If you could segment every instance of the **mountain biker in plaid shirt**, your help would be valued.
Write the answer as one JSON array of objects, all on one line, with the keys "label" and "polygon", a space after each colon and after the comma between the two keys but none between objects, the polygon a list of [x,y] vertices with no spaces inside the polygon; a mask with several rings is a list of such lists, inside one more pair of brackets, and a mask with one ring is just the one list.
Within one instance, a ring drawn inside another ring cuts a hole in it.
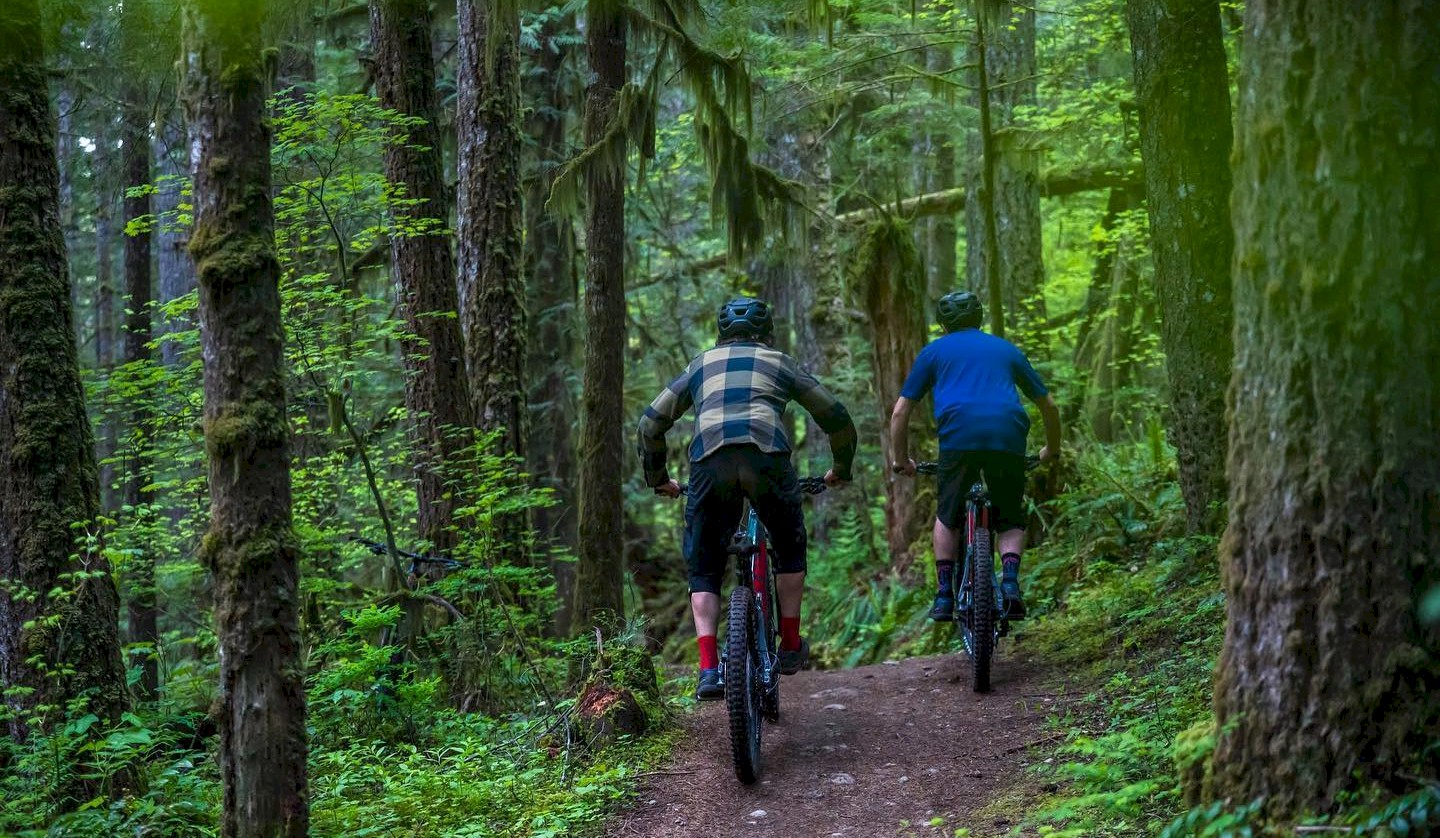
[{"label": "mountain biker in plaid shirt", "polygon": [[769,533],[774,554],[781,634],[780,669],[786,675],[799,671],[808,660],[808,645],[799,632],[806,559],[807,538],[798,478],[790,460],[791,445],[781,421],[788,402],[796,401],[809,412],[829,438],[835,466],[823,478],[832,487],[849,482],[857,443],[856,429],[845,407],[792,358],[768,345],[773,335],[773,319],[767,303],[753,298],[737,298],[723,304],[718,315],[718,345],[702,353],[648,406],[639,425],[639,449],[647,485],[664,497],[679,498],[682,487],[666,472],[666,433],[692,405],[696,410],[696,432],[689,449],[690,469],[684,547],[700,661],[696,698],[706,700],[723,698],[716,638],[721,607],[720,586],[728,561],[728,547],[747,497]]}]

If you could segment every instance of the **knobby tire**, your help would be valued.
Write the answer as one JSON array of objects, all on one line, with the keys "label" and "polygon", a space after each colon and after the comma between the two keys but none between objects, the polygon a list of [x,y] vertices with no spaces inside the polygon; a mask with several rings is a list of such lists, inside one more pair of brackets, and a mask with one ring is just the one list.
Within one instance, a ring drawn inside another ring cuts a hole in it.
[{"label": "knobby tire", "polygon": [[755,627],[753,622],[754,594],[748,587],[737,587],[731,594],[728,616],[726,661],[724,685],[734,768],[740,782],[747,785],[755,783],[761,772],[760,748],[761,724],[758,689],[759,674],[752,636]]},{"label": "knobby tire", "polygon": [[974,542],[971,560],[973,564],[971,569],[973,586],[970,616],[972,688],[977,694],[990,691],[991,670],[995,641],[995,610],[993,556],[990,531],[982,526],[974,534]]}]

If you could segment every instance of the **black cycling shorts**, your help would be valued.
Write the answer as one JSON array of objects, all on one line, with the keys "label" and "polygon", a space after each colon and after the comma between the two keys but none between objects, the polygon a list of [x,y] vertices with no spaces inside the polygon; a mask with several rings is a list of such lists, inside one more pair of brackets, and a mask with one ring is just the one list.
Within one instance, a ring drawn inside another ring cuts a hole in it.
[{"label": "black cycling shorts", "polygon": [[983,472],[992,507],[992,528],[999,532],[1025,528],[1026,522],[1023,495],[1025,483],[1025,460],[1023,455],[1004,452],[980,451],[941,451],[939,461],[937,518],[950,529],[963,529],[965,503],[971,489]]},{"label": "black cycling shorts", "polygon": [[730,558],[727,551],[740,520],[745,499],[749,499],[769,533],[773,566],[777,573],[805,572],[807,539],[798,479],[788,453],[767,453],[749,444],[723,447],[691,466],[684,545],[691,592],[719,593]]}]

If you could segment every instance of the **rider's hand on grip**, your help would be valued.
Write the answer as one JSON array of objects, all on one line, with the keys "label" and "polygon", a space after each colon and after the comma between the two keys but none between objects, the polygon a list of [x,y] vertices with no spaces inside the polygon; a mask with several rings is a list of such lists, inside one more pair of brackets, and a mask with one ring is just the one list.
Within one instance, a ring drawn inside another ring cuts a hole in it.
[{"label": "rider's hand on grip", "polygon": [[826,486],[833,488],[837,488],[849,483],[851,481],[840,478],[832,467],[824,476],[823,480]]},{"label": "rider's hand on grip", "polygon": [[657,496],[661,496],[673,499],[680,497],[683,492],[682,488],[677,481],[672,479],[667,482],[658,486],[654,487],[654,491]]},{"label": "rider's hand on grip", "polygon": [[911,458],[907,458],[902,462],[896,462],[892,464],[892,470],[896,473],[904,475],[908,477],[914,477],[917,473],[917,462]]}]

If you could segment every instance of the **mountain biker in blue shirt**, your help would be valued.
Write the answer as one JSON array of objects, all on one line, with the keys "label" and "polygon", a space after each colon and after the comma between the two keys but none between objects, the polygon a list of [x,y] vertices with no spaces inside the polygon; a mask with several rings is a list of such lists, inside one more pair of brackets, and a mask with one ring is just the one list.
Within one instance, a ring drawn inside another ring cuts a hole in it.
[{"label": "mountain biker in blue shirt", "polygon": [[639,425],[639,450],[646,482],[659,495],[675,498],[683,491],[666,469],[666,432],[693,406],[696,414],[695,434],[689,450],[690,472],[684,543],[700,661],[696,692],[697,700],[723,698],[716,638],[720,612],[720,586],[728,561],[727,549],[748,498],[768,532],[773,552],[781,635],[779,665],[785,676],[799,671],[808,660],[808,645],[799,633],[806,564],[807,538],[798,478],[790,461],[791,444],[784,431],[783,414],[790,400],[800,403],[828,436],[835,465],[823,478],[832,488],[850,481],[857,444],[856,430],[847,409],[791,357],[771,347],[773,320],[769,304],[753,298],[736,298],[721,306],[717,320],[718,344],[695,357],[682,374],[669,384],[646,410]]},{"label": "mountain biker in blue shirt", "polygon": [[947,621],[954,619],[953,572],[963,534],[965,496],[983,471],[990,496],[1003,567],[1001,587],[1009,619],[1021,619],[1026,614],[1017,577],[1025,541],[1023,500],[1025,447],[1030,421],[1018,395],[1021,391],[1037,405],[1045,423],[1046,444],[1039,454],[1042,464],[1054,461],[1060,455],[1060,415],[1054,400],[1022,351],[1004,339],[979,331],[984,311],[978,296],[969,292],[955,292],[942,297],[937,308],[945,335],[928,344],[918,355],[893,410],[890,427],[896,470],[908,475],[916,474],[916,464],[908,455],[908,422],[915,402],[932,393],[939,438],[939,497],[933,540],[939,589],[930,614],[932,620]]}]

